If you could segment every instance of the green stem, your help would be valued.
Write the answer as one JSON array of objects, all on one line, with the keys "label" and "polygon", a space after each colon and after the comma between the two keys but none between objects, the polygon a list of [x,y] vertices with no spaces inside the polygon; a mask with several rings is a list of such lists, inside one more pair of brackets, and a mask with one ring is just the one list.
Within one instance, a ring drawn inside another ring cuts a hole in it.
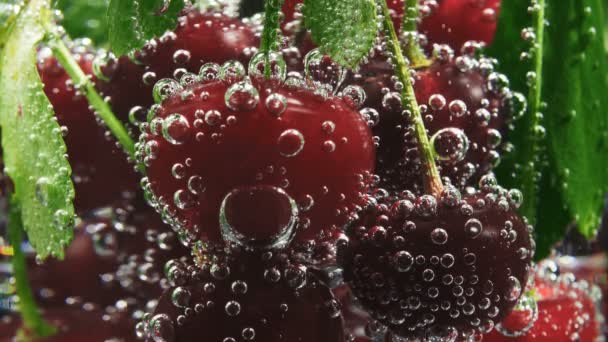
[{"label": "green stem", "polygon": [[402,31],[407,40],[407,48],[406,53],[407,57],[410,61],[410,66],[413,68],[425,67],[430,65],[431,61],[427,58],[419,44],[417,37],[418,33],[419,7],[418,0],[406,0],[405,3],[404,13],[402,27]]},{"label": "green stem", "polygon": [[396,75],[401,83],[404,85],[401,92],[402,102],[405,109],[411,113],[411,117],[419,145],[420,157],[425,165],[424,183],[426,192],[432,195],[438,196],[443,192],[443,185],[436,165],[434,152],[429,141],[427,133],[415,94],[412,81],[410,77],[410,68],[406,62],[391,18],[389,9],[386,0],[380,0],[383,12],[384,27],[385,35],[388,40],[388,46],[391,50],[396,66]]},{"label": "green stem", "polygon": [[[74,59],[68,48],[61,39],[57,37],[53,37],[49,43],[54,55],[74,82],[85,95],[89,103],[106,125],[118,141],[127,154],[135,161],[135,145],[129,134],[121,121],[117,119],[108,103],[99,95],[90,79],[82,70],[79,65]],[[141,166],[137,166],[141,169]]]},{"label": "green stem", "polygon": [[33,333],[37,337],[45,337],[50,336],[56,333],[57,329],[45,321],[38,308],[28,279],[26,259],[21,248],[24,234],[21,219],[21,213],[19,205],[13,195],[11,197],[9,213],[8,230],[9,239],[14,251],[12,259],[13,272],[16,283],[16,292],[18,299],[18,306],[23,319],[23,324],[29,334]]},{"label": "green stem", "polygon": [[280,13],[284,0],[265,0],[265,11],[263,29],[260,45],[260,51],[266,54],[266,60],[264,72],[267,79],[270,78],[271,74],[269,55],[272,51],[278,50],[279,46],[278,38],[279,34],[278,35],[280,24]]},{"label": "green stem", "polygon": [[[522,155],[528,162],[522,165],[521,176],[522,183],[520,186],[523,193],[530,193],[537,194],[538,191],[537,160],[539,153],[539,133],[537,130],[541,127],[542,83],[544,48],[545,24],[545,0],[534,0],[532,5],[535,9],[533,13],[534,31],[536,38],[532,49],[533,63],[535,78],[530,86],[527,99],[528,105],[528,109],[524,118],[526,127],[529,127],[528,139],[527,143],[521,145]],[[537,199],[536,196],[529,196],[526,200],[522,209],[522,212],[533,220],[536,216],[535,211]]]}]

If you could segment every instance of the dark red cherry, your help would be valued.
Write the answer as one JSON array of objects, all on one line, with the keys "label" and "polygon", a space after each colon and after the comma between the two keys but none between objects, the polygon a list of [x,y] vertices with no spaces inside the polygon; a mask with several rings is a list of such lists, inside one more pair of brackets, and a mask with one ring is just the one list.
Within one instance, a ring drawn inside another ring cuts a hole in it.
[{"label": "dark red cherry", "polygon": [[[422,16],[419,27],[419,31],[426,36],[428,46],[432,48],[433,44],[447,44],[458,52],[465,43],[471,41],[481,42],[489,45],[493,41],[496,31],[500,5],[500,0],[420,0],[420,11]],[[393,14],[393,22],[399,32],[403,19],[404,0],[389,0],[388,4]]]},{"label": "dark red cherry", "polygon": [[50,259],[41,264],[36,264],[34,256],[29,259],[29,276],[38,300],[46,306],[65,305],[66,302],[76,305],[94,304],[102,308],[115,304],[118,300],[130,298],[138,301],[132,309],[143,308],[146,302],[159,296],[168,285],[164,279],[163,266],[168,260],[189,255],[189,251],[180,244],[174,232],[162,222],[158,214],[138,200],[129,201],[123,200],[111,206],[97,209],[85,216],[77,228],[75,238],[67,250],[65,260]]},{"label": "dark red cherry", "polygon": [[597,298],[595,298],[597,289],[593,289],[585,282],[575,282],[570,274],[566,274],[553,279],[548,277],[537,277],[534,294],[537,299],[537,316],[535,320],[521,314],[521,312],[515,311],[504,319],[500,328],[484,336],[483,340],[491,342],[512,342],[537,341],[541,342],[562,341],[596,341],[601,335],[599,318],[596,306]]},{"label": "dark red cherry", "polygon": [[[129,318],[119,314],[107,314],[102,311],[95,309],[89,309],[87,310],[67,307],[60,308],[44,309],[42,314],[48,323],[58,328],[58,333],[49,337],[37,339],[28,339],[28,341],[37,342],[80,342],[84,341],[97,342],[117,341],[132,342],[137,341],[133,328],[133,321]],[[5,316],[0,321],[0,340],[5,341],[13,341],[19,329],[21,329],[21,319],[17,316]],[[28,334],[27,329],[24,333]]]},{"label": "dark red cherry", "polygon": [[[198,340],[211,341],[258,341],[275,342],[290,341],[313,342],[335,342],[344,340],[343,324],[339,304],[329,289],[308,272],[305,266],[293,263],[283,255],[244,255],[229,256],[228,260],[211,255],[204,256],[204,262],[197,268],[190,267],[190,279],[174,278],[180,284],[168,289],[161,298],[154,313],[144,318],[137,328],[139,333],[146,337],[146,341],[162,341],[185,342]],[[170,263],[168,273],[186,273],[187,266],[179,263]]]},{"label": "dark red cherry", "polygon": [[[285,241],[287,225],[296,224],[293,220],[297,215],[296,239],[301,242],[314,239],[321,231],[343,225],[346,213],[352,209],[366,187],[365,176],[374,169],[374,149],[370,131],[361,116],[340,99],[322,97],[302,88],[281,86],[275,91],[260,90],[247,82],[236,83],[230,86],[220,80],[203,85],[194,85],[181,89],[165,99],[140,140],[139,155],[147,166],[145,187],[150,193],[155,206],[175,228],[188,230],[192,238],[212,242],[222,242],[221,229],[229,232],[223,236],[232,242],[235,226],[250,240],[258,233]],[[238,201],[228,201],[227,196],[235,191],[255,191],[255,196],[241,196]],[[237,215],[248,218],[250,224],[263,223],[274,226],[247,226]],[[161,88],[166,90],[176,86],[175,82],[164,80]],[[261,204],[258,198],[272,198],[272,201]],[[228,205],[222,211],[222,203]]]},{"label": "dark red cherry", "polygon": [[[77,229],[75,238],[66,251],[65,259],[60,261],[53,259],[46,261],[42,265],[37,265],[33,256],[28,260],[29,268],[28,273],[33,290],[41,303],[46,306],[65,305],[66,300],[95,303],[101,308],[113,304],[126,294],[115,284],[102,282],[102,276],[115,270],[117,266],[116,259],[111,256],[105,256],[96,251],[93,240],[87,231],[90,223],[84,222]],[[90,222],[91,225],[104,225],[100,222]]]},{"label": "dark red cherry", "polygon": [[[88,102],[84,95],[77,91],[72,81],[67,73],[54,57],[50,56],[50,50],[43,48],[39,54],[38,70],[44,85],[44,91],[53,107],[60,125],[66,128],[64,139],[67,146],[68,156],[72,169],[72,178],[75,185],[76,195],[75,204],[77,212],[82,213],[93,208],[109,204],[121,196],[123,192],[130,192],[136,190],[138,185],[138,179],[132,164],[128,163],[126,154],[117,146],[115,141],[104,126],[98,123],[95,115],[89,108]],[[74,46],[74,57],[87,75],[92,75],[92,62],[95,56],[87,48]]]},{"label": "dark red cherry", "polygon": [[339,255],[345,270],[345,279],[364,308],[376,319],[387,326],[397,335],[408,338],[470,336],[478,332],[489,331],[512,310],[526,286],[534,248],[530,228],[516,212],[517,206],[505,190],[495,188],[459,198],[459,194],[452,187],[438,200],[431,196],[416,197],[407,192],[395,199],[381,191],[371,200],[368,208],[349,229],[350,244],[342,245]]},{"label": "dark red cherry", "polygon": [[246,66],[256,50],[258,39],[253,27],[236,18],[227,17],[221,13],[201,12],[196,9],[188,9],[178,20],[178,26],[174,31],[168,32],[161,37],[152,40],[141,50],[133,54],[133,60],[126,56],[110,60],[101,66],[100,73],[104,82],[99,82],[99,87],[104,95],[109,97],[113,109],[124,121],[134,106],[146,108],[153,104],[152,89],[157,80],[183,75],[184,71],[198,74],[201,66],[207,63],[215,63],[222,64],[231,60],[238,60]]},{"label": "dark red cherry", "polygon": [[340,302],[342,315],[344,320],[344,325],[346,337],[345,341],[354,342],[365,342],[382,341],[386,338],[387,332],[386,327],[374,321],[370,314],[359,305],[358,301],[352,292],[348,285],[343,285],[332,290],[337,300]]}]

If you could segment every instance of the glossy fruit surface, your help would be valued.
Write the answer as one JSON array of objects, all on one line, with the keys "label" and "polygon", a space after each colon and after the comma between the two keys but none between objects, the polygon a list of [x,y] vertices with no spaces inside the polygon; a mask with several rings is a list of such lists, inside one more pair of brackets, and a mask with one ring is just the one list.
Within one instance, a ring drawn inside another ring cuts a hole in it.
[{"label": "glossy fruit surface", "polygon": [[[556,277],[537,277],[534,292],[537,298],[538,312],[538,317],[534,322],[526,317],[518,316],[516,311],[502,322],[502,328],[484,336],[484,341],[494,342],[511,341],[515,342],[532,341],[548,342],[553,341],[596,341],[600,336],[597,308],[596,309],[598,290],[590,287],[586,282],[574,281],[574,277],[570,273]],[[527,326],[526,330],[521,331],[521,326]]]},{"label": "glossy fruit surface", "polygon": [[[44,48],[39,52],[38,70],[44,85],[44,91],[52,105],[60,125],[65,127],[64,136],[68,151],[68,156],[72,170],[76,193],[75,205],[78,212],[83,213],[93,208],[109,204],[116,199],[121,197],[121,193],[134,191],[137,187],[137,176],[123,151],[116,146],[116,142],[102,125],[98,123],[95,115],[89,108],[88,102],[85,96],[78,92],[67,73],[54,57],[50,56],[50,50]],[[75,45],[74,50],[74,56],[85,73],[91,76],[92,72],[92,65],[95,55],[86,47]]]},{"label": "glossy fruit surface", "polygon": [[238,60],[246,65],[256,50],[258,39],[252,27],[238,19],[225,16],[221,13],[201,12],[195,9],[189,9],[179,19],[178,27],[173,32],[168,32],[161,37],[150,41],[144,48],[133,55],[133,60],[125,56],[110,59],[100,67],[100,74],[104,82],[99,82],[99,87],[102,93],[109,98],[115,112],[125,121],[132,108],[136,106],[146,108],[153,104],[152,90],[156,81],[182,74],[186,71],[197,74],[204,63],[224,63],[231,60]]},{"label": "glossy fruit surface", "polygon": [[[471,41],[481,42],[487,45],[491,44],[496,33],[497,24],[501,0],[420,0],[420,10],[422,17],[419,26],[420,33],[425,34],[428,50],[432,50],[433,44],[447,44],[458,52],[465,43]],[[404,0],[389,0],[388,4],[393,14],[393,22],[399,32],[403,19]]]},{"label": "glossy fruit surface", "polygon": [[511,311],[525,288],[533,252],[531,229],[516,212],[517,204],[509,201],[507,192],[497,187],[460,198],[454,189],[447,192],[436,203],[433,197],[426,195],[418,198],[406,193],[397,198],[391,198],[381,191],[371,200],[369,208],[353,224],[349,232],[350,242],[340,253],[347,281],[365,309],[376,319],[388,326],[395,334],[405,337],[424,337],[426,333],[446,337],[456,334],[472,335],[477,331],[488,331]]},{"label": "glossy fruit surface", "polygon": [[[275,91],[260,90],[243,81],[229,86],[220,80],[203,85],[189,86],[166,98],[140,141],[140,156],[147,166],[146,189],[152,194],[154,205],[174,227],[186,229],[192,238],[213,242],[222,242],[221,229],[235,228],[232,222],[236,215],[244,215],[259,223],[275,220],[272,225],[241,227],[250,233],[262,229],[274,235],[283,230],[293,217],[297,216],[296,239],[302,241],[313,239],[322,231],[342,225],[347,211],[352,210],[362,191],[366,189],[365,175],[373,170],[374,150],[370,131],[361,116],[340,99],[322,97],[302,88],[281,86]],[[220,210],[227,196],[235,191],[256,192],[258,195],[239,200],[237,206],[226,211]],[[262,203],[255,200],[256,196],[276,197],[276,201]]]},{"label": "glossy fruit surface", "polygon": [[[436,161],[442,176],[450,178],[453,184],[459,188],[474,184],[500,161],[499,153],[504,149],[503,136],[508,132],[508,124],[521,113],[520,96],[510,91],[503,75],[494,72],[492,62],[484,58],[479,59],[468,56],[453,57],[449,48],[443,48],[441,58],[436,59],[431,66],[417,70],[414,76],[414,89],[418,103],[421,107],[424,122],[436,153]],[[410,190],[421,194],[423,166],[419,158],[416,136],[411,125],[411,119],[403,109],[399,93],[392,66],[379,47],[368,63],[363,65],[359,72],[349,75],[344,84],[362,86],[366,96],[361,112],[365,114],[373,127],[373,132],[377,139],[377,165],[376,172],[381,178],[381,186],[391,190]]]},{"label": "glossy fruit surface", "polygon": [[227,259],[210,255],[205,256],[205,262],[196,269],[179,263],[168,263],[168,272],[174,274],[192,274],[191,277],[173,277],[175,283],[182,284],[171,288],[162,296],[155,312],[138,325],[138,330],[147,337],[146,341],[164,341],[185,342],[197,340],[214,341],[258,341],[277,342],[281,341],[326,342],[344,341],[343,325],[339,305],[328,288],[316,279],[304,266],[292,263],[282,255],[234,255]]}]

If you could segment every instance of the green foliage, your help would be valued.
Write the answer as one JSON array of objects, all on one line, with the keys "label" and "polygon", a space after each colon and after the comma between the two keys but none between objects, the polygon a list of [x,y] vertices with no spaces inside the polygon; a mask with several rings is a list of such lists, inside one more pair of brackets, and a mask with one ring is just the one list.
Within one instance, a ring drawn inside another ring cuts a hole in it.
[{"label": "green foliage", "polygon": [[183,0],[174,0],[170,1],[162,0],[110,0],[107,16],[107,20],[109,27],[109,39],[111,47],[114,53],[118,55],[123,55],[135,49],[141,48],[147,40],[162,35],[165,31],[173,29],[176,27],[178,13],[182,10],[185,4]]},{"label": "green foliage", "polygon": [[357,66],[361,59],[368,55],[378,31],[378,26],[376,18],[376,7],[373,0],[305,0],[304,11],[306,27],[311,30],[313,40],[320,48],[322,52],[332,57],[332,59],[341,65],[353,68]]},{"label": "green foliage", "polygon": [[56,7],[62,11],[63,15],[62,25],[68,34],[73,38],[78,38],[85,37],[89,38],[98,45],[104,45],[107,41],[107,25],[106,14],[109,0],[57,0]]},{"label": "green foliage", "polygon": [[608,106],[606,94],[608,90],[606,75],[608,70],[603,33],[604,15],[601,0],[570,0],[548,1],[545,16],[546,21],[544,43],[540,49],[533,49],[529,63],[522,63],[521,53],[530,51],[531,43],[521,40],[522,29],[536,25],[533,16],[523,15],[530,4],[529,0],[503,1],[497,39],[488,52],[500,60],[500,69],[511,77],[513,89],[525,92],[528,72],[540,70],[534,63],[534,52],[542,53],[541,94],[542,102],[539,107],[529,97],[529,111],[515,126],[515,131],[508,137],[515,147],[514,153],[506,157],[498,171],[501,181],[507,186],[521,188],[528,203],[521,209],[536,225],[538,250],[537,259],[547,255],[551,245],[563,237],[563,231],[569,222],[576,222],[581,232],[591,238],[598,227],[604,195],[608,190],[608,159],[604,157],[608,151],[608,118],[603,111]]},{"label": "green foliage", "polygon": [[44,258],[50,255],[63,257],[64,249],[70,242],[73,236],[73,226],[74,210],[73,206],[74,192],[71,176],[71,169],[66,156],[66,147],[63,140],[60,127],[56,120],[50,104],[43,91],[43,87],[36,66],[36,47],[46,34],[45,27],[51,23],[51,12],[48,0],[30,0],[21,11],[7,37],[6,45],[0,54],[0,64],[2,68],[0,76],[0,125],[2,129],[2,144],[4,156],[5,170],[12,180],[15,188],[15,196],[21,207],[21,219],[30,241],[40,256]]}]

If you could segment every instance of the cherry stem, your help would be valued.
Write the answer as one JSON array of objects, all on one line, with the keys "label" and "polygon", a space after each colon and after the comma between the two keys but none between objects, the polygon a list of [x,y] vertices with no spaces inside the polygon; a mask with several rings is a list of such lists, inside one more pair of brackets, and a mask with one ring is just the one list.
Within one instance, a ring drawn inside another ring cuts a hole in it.
[{"label": "cherry stem", "polygon": [[415,68],[428,66],[432,63],[426,56],[420,46],[418,39],[418,31],[419,7],[418,0],[406,0],[404,6],[404,13],[402,27],[402,34],[406,36],[407,42],[406,52],[407,57],[410,61],[410,67]]},{"label": "cherry stem", "polygon": [[380,1],[383,12],[384,27],[385,35],[388,40],[388,46],[391,50],[396,66],[396,76],[403,85],[401,93],[402,103],[404,107],[410,114],[419,145],[420,157],[425,166],[424,182],[426,192],[432,195],[439,196],[443,191],[443,185],[435,161],[435,153],[430,143],[417,100],[415,94],[412,80],[410,77],[410,67],[406,61],[400,46],[399,40],[394,27],[386,0]]},{"label": "cherry stem", "polygon": [[57,332],[56,328],[45,321],[40,312],[36,303],[34,295],[28,279],[26,258],[21,248],[23,241],[24,232],[22,226],[20,206],[14,196],[10,196],[10,205],[8,221],[8,237],[13,250],[12,263],[13,273],[16,283],[16,294],[19,300],[18,306],[23,319],[23,324],[26,331],[21,332],[24,335],[33,334],[38,338],[47,337],[53,335]]},{"label": "cherry stem", "polygon": [[265,53],[266,57],[264,73],[266,78],[269,79],[271,75],[271,72],[269,56],[270,52],[278,50],[279,46],[278,40],[280,23],[280,13],[284,0],[265,0],[265,10],[262,35],[260,45],[260,51]]},{"label": "cherry stem", "polygon": [[[545,24],[545,0],[534,0],[532,3],[534,28],[536,37],[532,51],[534,72],[536,76],[533,83],[530,86],[527,99],[528,105],[528,110],[523,120],[527,121],[522,124],[531,129],[527,135],[527,143],[521,145],[522,151],[522,155],[528,162],[522,164],[522,183],[520,187],[523,193],[537,194],[538,188],[537,163],[533,162],[538,159],[539,147],[537,130],[541,123],[542,80],[543,68]],[[537,198],[534,196],[528,196],[521,211],[528,217],[534,218]]]},{"label": "cherry stem", "polygon": [[[120,144],[125,152],[135,161],[135,144],[124,125],[116,117],[108,103],[99,95],[90,79],[83,71],[73,57],[71,53],[65,44],[59,37],[53,36],[49,41],[49,45],[54,55],[77,86],[80,91],[84,93],[89,103],[94,109]],[[137,165],[138,169],[142,171],[142,165]]]}]

